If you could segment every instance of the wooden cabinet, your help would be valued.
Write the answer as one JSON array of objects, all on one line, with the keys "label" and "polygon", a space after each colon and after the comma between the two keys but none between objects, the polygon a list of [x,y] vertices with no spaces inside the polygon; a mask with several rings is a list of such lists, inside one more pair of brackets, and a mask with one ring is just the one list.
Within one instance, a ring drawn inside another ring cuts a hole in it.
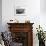
[{"label": "wooden cabinet", "polygon": [[13,39],[15,40],[12,40],[19,43],[23,43],[23,45],[21,46],[33,46],[33,30],[31,29],[33,29],[32,25],[34,24],[32,23],[6,23],[9,25],[8,29],[9,27],[9,31],[11,31]]}]

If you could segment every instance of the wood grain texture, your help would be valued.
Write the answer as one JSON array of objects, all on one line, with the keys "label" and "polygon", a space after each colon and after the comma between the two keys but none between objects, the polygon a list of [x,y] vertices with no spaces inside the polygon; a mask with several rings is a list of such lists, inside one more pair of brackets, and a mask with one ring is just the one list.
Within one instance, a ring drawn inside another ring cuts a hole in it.
[{"label": "wood grain texture", "polygon": [[[32,23],[6,23],[9,25],[8,29],[9,27],[9,32],[10,30],[13,34],[14,31],[14,33],[19,32],[27,32],[28,33],[27,42],[28,44],[25,46],[29,45],[27,46],[33,46],[33,30],[31,29],[33,29],[32,25],[34,24]],[[15,36],[14,37],[15,39]]]}]

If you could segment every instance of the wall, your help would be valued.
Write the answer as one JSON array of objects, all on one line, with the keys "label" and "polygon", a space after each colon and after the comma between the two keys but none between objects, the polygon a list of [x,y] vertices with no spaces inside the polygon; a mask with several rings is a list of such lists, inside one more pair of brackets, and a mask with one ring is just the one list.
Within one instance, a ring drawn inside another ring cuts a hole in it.
[{"label": "wall", "polygon": [[45,14],[46,12],[46,0],[40,0],[40,6],[41,12]]},{"label": "wall", "polygon": [[[40,8],[40,0],[39,1],[35,0],[36,1],[32,0],[21,0],[23,1],[19,0],[20,1],[16,0],[15,1],[15,10],[18,6],[21,7],[22,7],[26,9],[25,14],[21,16],[20,14],[20,16],[15,14],[14,16],[14,1],[12,0],[3,0],[2,3],[2,20],[3,26],[5,26],[8,20],[12,19],[22,20],[20,22],[24,22],[22,21],[26,19],[25,18],[30,20],[32,22],[36,22],[37,23],[38,22],[39,24],[39,20]],[[19,3],[16,3],[17,2]],[[21,3],[22,2],[24,3]],[[26,3],[25,4],[25,2],[26,2]],[[31,5],[31,6],[30,7],[30,5]],[[31,16],[31,17],[30,18],[30,16]],[[18,19],[18,18],[19,18],[20,19]],[[23,18],[24,19],[22,19],[22,18]],[[37,22],[37,20],[38,20],[38,21]]]},{"label": "wall", "polygon": [[2,0],[0,0],[0,31],[2,31]]},{"label": "wall", "polygon": [[46,18],[46,0],[40,0],[40,23],[44,30],[45,32],[46,30],[46,20],[45,22]]},{"label": "wall", "polygon": [[[45,29],[46,25],[46,22],[44,20],[46,19],[46,15],[45,15],[41,13],[40,0],[2,0],[2,21],[3,29],[1,30],[6,31],[8,30],[8,27],[7,22],[11,19],[16,19],[20,21],[18,22],[24,22],[26,20],[30,20],[31,23],[34,23],[33,28],[33,44],[34,46],[38,46],[38,40],[36,36],[36,26],[37,28],[40,23],[41,25],[44,29],[45,31],[46,27]],[[17,7],[18,8],[21,7],[25,9],[25,14],[21,15],[13,14],[17,12],[15,11],[14,13],[14,11]],[[26,2],[26,3],[25,4],[25,2]],[[14,4],[15,4],[15,5],[14,6]],[[43,17],[43,15],[44,15],[44,16]],[[36,39],[37,39],[37,40],[36,41]],[[14,9],[14,8],[15,8],[15,9]]]}]

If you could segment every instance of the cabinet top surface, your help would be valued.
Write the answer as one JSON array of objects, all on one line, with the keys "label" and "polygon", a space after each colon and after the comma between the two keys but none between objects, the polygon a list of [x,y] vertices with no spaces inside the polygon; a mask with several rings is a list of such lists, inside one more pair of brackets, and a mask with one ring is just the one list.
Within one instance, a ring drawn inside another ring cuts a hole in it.
[{"label": "cabinet top surface", "polygon": [[21,25],[25,24],[29,24],[33,25],[35,23],[6,23],[9,25],[19,24],[19,25],[23,24]]}]

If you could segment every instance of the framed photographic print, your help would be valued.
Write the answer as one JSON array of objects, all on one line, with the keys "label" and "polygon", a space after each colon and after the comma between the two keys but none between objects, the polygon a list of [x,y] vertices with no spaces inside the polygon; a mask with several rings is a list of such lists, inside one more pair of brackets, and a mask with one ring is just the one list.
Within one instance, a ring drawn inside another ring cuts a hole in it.
[{"label": "framed photographic print", "polygon": [[16,9],[16,14],[24,14],[25,13],[25,9]]}]

